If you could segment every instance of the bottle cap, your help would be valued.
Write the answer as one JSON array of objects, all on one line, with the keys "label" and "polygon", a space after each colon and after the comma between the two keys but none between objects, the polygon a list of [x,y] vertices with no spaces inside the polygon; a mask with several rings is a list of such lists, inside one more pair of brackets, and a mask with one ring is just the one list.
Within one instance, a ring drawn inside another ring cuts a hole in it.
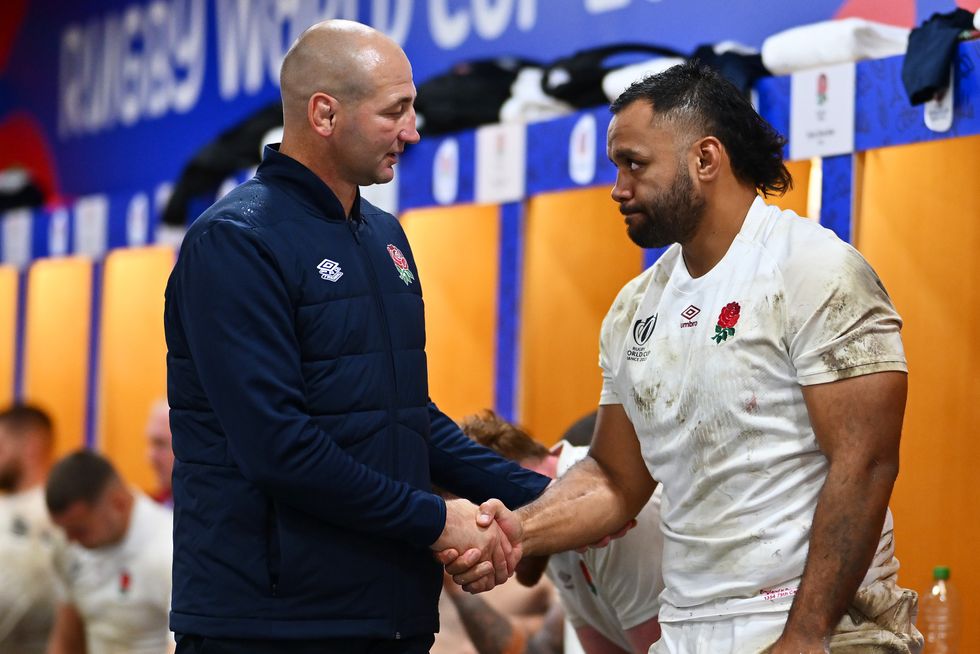
[{"label": "bottle cap", "polygon": [[933,571],[934,579],[937,580],[948,580],[950,576],[950,568],[946,566],[936,566]]}]

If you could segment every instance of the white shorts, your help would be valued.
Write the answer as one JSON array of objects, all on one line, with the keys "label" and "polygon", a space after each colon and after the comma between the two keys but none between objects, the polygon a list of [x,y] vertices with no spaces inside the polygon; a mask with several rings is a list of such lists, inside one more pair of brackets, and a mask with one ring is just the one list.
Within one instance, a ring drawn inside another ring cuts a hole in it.
[{"label": "white shorts", "polygon": [[650,647],[649,654],[758,654],[775,643],[780,636],[788,617],[788,612],[774,612],[748,615],[727,616],[714,619],[661,623],[662,635],[660,639]]}]

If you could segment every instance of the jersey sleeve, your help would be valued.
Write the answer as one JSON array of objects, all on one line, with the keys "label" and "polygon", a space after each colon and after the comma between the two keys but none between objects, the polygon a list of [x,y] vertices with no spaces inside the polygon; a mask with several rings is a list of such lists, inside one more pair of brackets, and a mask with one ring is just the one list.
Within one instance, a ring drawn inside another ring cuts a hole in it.
[{"label": "jersey sleeve", "polygon": [[883,371],[908,371],[900,334],[902,322],[878,276],[864,258],[852,247],[836,239],[827,238],[814,246],[801,261],[783,271],[786,290],[788,350],[801,385],[820,384]]},{"label": "jersey sleeve", "polygon": [[625,340],[630,330],[631,321],[643,296],[643,289],[646,285],[647,272],[634,279],[621,289],[601,325],[599,344],[599,364],[602,376],[602,384],[599,405],[624,404],[623,399],[615,385],[614,376],[623,351]]},{"label": "jersey sleeve", "polygon": [[629,629],[657,616],[660,608],[659,596],[664,587],[661,566],[663,551],[663,537],[660,526],[660,494],[658,490],[637,517],[637,525],[623,537],[613,541],[604,548],[590,549],[585,555],[586,564],[593,572],[593,576],[599,595],[613,610],[623,630]]}]

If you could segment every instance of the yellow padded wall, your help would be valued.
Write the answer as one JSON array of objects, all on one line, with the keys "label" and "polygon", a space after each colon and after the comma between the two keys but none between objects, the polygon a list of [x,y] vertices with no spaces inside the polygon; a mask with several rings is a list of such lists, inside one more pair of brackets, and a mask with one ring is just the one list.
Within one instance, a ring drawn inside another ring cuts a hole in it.
[{"label": "yellow padded wall", "polygon": [[130,482],[149,492],[157,491],[155,480],[147,459],[145,428],[150,409],[155,400],[166,396],[166,346],[163,327],[164,290],[176,256],[170,246],[115,250],[106,259],[104,268],[101,323],[100,374],[99,449],[114,462],[121,474]]},{"label": "yellow padded wall", "polygon": [[86,257],[38,260],[29,270],[25,327],[24,394],[26,400],[39,405],[51,414],[55,432],[54,459],[84,445],[91,309],[92,263]]},{"label": "yellow padded wall", "polygon": [[12,403],[14,396],[14,373],[16,345],[16,322],[18,279],[17,270],[13,267],[0,264],[0,407],[5,407]]},{"label": "yellow padded wall", "polygon": [[980,178],[980,138],[972,137],[872,151],[865,154],[856,229],[856,244],[877,270],[904,320],[903,336],[910,371],[909,393],[901,455],[901,470],[892,501],[896,524],[897,555],[902,564],[900,581],[920,591],[929,587],[933,565],[949,565],[963,600],[963,645],[980,644],[980,622],[969,618],[980,614],[980,568],[976,561],[976,545],[980,540],[980,486],[977,481],[980,441],[977,437],[980,420],[980,265],[980,206],[977,200],[977,182]]},{"label": "yellow padded wall", "polygon": [[500,231],[499,207],[495,205],[469,205],[415,210],[404,213],[402,223],[412,246],[424,290],[430,396],[447,415],[456,420],[494,405],[494,360],[497,317]]},{"label": "yellow padded wall", "polygon": [[765,199],[768,203],[776,205],[785,210],[791,210],[802,216],[810,217],[807,208],[811,165],[809,160],[801,161],[787,161],[786,166],[793,179],[793,188],[781,197],[772,197]]},{"label": "yellow padded wall", "polygon": [[643,252],[628,239],[623,219],[610,195],[608,186],[541,195],[530,199],[527,210],[520,336],[519,419],[535,437],[547,443],[554,443],[572,422],[597,408],[602,376],[598,366],[598,341],[601,322],[622,286],[642,271]]}]

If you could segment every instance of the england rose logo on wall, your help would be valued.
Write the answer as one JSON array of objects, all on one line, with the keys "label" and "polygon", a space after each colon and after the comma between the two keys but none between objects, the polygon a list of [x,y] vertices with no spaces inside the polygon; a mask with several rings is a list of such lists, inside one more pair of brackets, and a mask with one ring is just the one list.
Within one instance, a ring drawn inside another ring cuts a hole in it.
[{"label": "england rose logo on wall", "polygon": [[736,302],[731,302],[724,307],[720,313],[716,327],[716,333],[711,337],[719,344],[735,334],[735,328],[740,316],[740,305]]},{"label": "england rose logo on wall", "polygon": [[387,244],[387,251],[391,257],[401,279],[407,286],[413,282],[415,278],[409,267],[408,262],[398,247],[392,244]]}]

